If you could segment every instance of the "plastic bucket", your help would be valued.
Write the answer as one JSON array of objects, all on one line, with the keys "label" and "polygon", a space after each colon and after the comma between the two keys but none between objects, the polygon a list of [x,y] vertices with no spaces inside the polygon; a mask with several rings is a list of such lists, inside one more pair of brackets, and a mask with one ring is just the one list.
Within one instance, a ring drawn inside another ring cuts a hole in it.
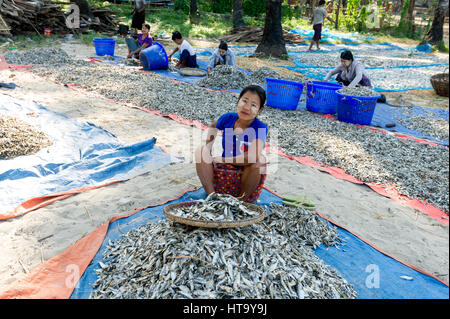
[{"label": "plastic bucket", "polygon": [[113,39],[107,39],[95,38],[93,40],[97,56],[102,56],[107,55],[114,56],[115,46],[115,40]]},{"label": "plastic bucket", "polygon": [[376,96],[372,97],[365,97],[345,95],[338,92],[335,92],[338,98],[337,117],[339,121],[351,123],[355,124],[368,125],[371,123],[373,116],[376,104],[378,99],[381,95]]},{"label": "plastic bucket", "polygon": [[143,67],[145,71],[155,70],[168,69],[168,58],[165,50],[163,46],[158,42],[154,42],[151,46],[142,50],[139,55],[140,60]]},{"label": "plastic bucket", "polygon": [[319,113],[324,114],[332,114],[336,113],[338,104],[338,99],[336,93],[336,91],[343,87],[342,85],[333,83],[318,81],[310,81],[306,82],[307,89],[306,108],[310,111]]},{"label": "plastic bucket", "polygon": [[266,78],[267,84],[267,99],[266,104],[269,106],[283,109],[292,110],[296,110],[304,85],[303,83],[296,82],[270,78]]}]

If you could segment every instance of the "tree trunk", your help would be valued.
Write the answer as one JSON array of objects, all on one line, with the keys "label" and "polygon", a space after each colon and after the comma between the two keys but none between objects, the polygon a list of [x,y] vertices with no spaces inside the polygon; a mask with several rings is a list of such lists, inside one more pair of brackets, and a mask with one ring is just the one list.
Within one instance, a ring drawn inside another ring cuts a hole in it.
[{"label": "tree trunk", "polygon": [[84,15],[90,17],[90,18],[94,18],[94,16],[87,2],[87,0],[71,0],[71,2],[73,2],[78,6],[80,11],[80,15]]},{"label": "tree trunk", "polygon": [[449,3],[449,0],[440,0],[436,8],[435,7],[434,15],[431,27],[426,36],[426,41],[431,44],[437,44],[443,40],[443,27],[446,15],[447,15]]},{"label": "tree trunk", "polygon": [[243,15],[242,4],[243,0],[233,0],[233,29],[236,30],[241,28],[245,26],[245,24],[243,20]]},{"label": "tree trunk", "polygon": [[408,12],[408,19],[409,23],[408,26],[408,32],[411,36],[414,34],[415,30],[415,16],[414,14],[415,0],[410,0]]},{"label": "tree trunk", "polygon": [[190,21],[192,24],[196,24],[200,23],[200,18],[198,10],[197,0],[190,0]]},{"label": "tree trunk", "polygon": [[281,10],[282,0],[266,0],[266,14],[264,31],[262,41],[258,46],[255,53],[259,53],[266,56],[274,56],[279,58],[283,56],[287,56],[287,51],[285,46],[285,42],[281,22]]},{"label": "tree trunk", "polygon": [[339,15],[341,7],[341,4],[342,0],[337,0],[336,18],[335,21],[335,29],[338,29],[339,25]]}]

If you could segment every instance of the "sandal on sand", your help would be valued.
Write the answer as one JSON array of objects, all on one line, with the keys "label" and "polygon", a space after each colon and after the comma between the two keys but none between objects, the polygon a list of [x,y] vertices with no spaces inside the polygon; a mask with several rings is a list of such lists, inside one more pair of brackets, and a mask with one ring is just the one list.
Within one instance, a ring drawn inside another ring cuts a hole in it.
[{"label": "sandal on sand", "polygon": [[315,204],[310,201],[307,197],[300,195],[296,197],[289,197],[287,196],[282,198],[283,202],[281,203],[288,206],[297,207],[301,207],[308,210],[314,210],[315,208]]}]

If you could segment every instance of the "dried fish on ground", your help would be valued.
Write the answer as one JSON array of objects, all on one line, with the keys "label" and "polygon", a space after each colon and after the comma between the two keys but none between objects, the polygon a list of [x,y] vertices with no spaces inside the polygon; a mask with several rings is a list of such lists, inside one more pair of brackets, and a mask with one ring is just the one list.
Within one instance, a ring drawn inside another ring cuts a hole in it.
[{"label": "dried fish on ground", "polygon": [[247,75],[242,71],[233,66],[225,65],[218,65],[209,73],[207,77],[200,80],[196,82],[197,85],[205,87],[221,88],[228,89],[241,89],[250,84],[251,83]]},{"label": "dried fish on ground", "polygon": [[170,213],[174,215],[180,217],[206,221],[235,221],[250,218],[258,215],[258,212],[252,210],[245,207],[243,202],[237,198],[227,194],[212,193],[205,199],[196,201],[195,205],[185,206],[180,206]]},{"label": "dried fish on ground", "polygon": [[396,120],[408,129],[417,130],[421,132],[423,136],[427,136],[435,138],[442,141],[449,141],[449,118],[434,118],[433,114],[429,115],[421,115],[411,116],[407,119],[400,118]]},{"label": "dried fish on ground", "polygon": [[281,79],[299,82],[304,82],[306,79],[302,76],[292,76],[286,77],[281,75],[277,72],[267,67],[263,67],[259,68],[250,74],[247,74],[234,67],[226,65],[218,65],[209,73],[207,77],[195,83],[198,85],[216,88],[231,89],[242,89],[251,84],[266,85],[266,78],[270,78]]},{"label": "dried fish on ground", "polygon": [[17,156],[28,155],[36,153],[40,150],[53,144],[52,143],[45,134],[37,130],[30,125],[16,118],[0,114],[0,159],[11,159],[17,157]]},{"label": "dried fish on ground", "polygon": [[339,93],[346,95],[364,97],[372,97],[379,96],[380,94],[372,89],[372,88],[365,86],[358,86],[353,88],[349,87],[344,87],[337,91]]},{"label": "dried fish on ground", "polygon": [[[449,212],[449,148],[437,147],[409,140],[403,140],[388,134],[382,134],[350,124],[327,119],[311,112],[288,112],[273,108],[265,108],[258,118],[268,125],[269,129],[268,143],[276,142],[276,146],[285,153],[292,156],[310,156],[312,160],[328,165],[342,168],[346,173],[356,177],[362,181],[394,185],[400,193],[414,199],[425,200],[445,212]],[[140,73],[135,70],[112,65],[96,64],[75,60],[73,64],[36,66],[32,68],[31,72],[59,82],[70,83],[123,103],[130,103],[153,110],[158,110],[163,114],[175,114],[189,120],[195,120],[205,124],[211,123],[224,113],[236,111],[237,94],[216,90],[208,90],[191,84],[168,81],[167,78],[155,76],[150,73]],[[146,85],[141,85],[144,80]]]},{"label": "dried fish on ground", "polygon": [[57,48],[34,48],[29,50],[8,52],[4,54],[5,60],[10,64],[28,65],[37,64],[54,65],[70,63],[73,61],[64,50]]},{"label": "dried fish on ground", "polygon": [[115,60],[114,56],[108,55],[103,55],[105,56],[100,56],[97,58],[103,61],[113,61]]},{"label": "dried fish on ground", "polygon": [[335,228],[331,228],[326,221],[321,219],[315,214],[298,207],[287,207],[276,204],[270,204],[271,213],[263,223],[237,229],[212,229],[194,228],[170,222],[165,219],[150,223],[124,234],[117,240],[109,244],[103,255],[103,260],[96,271],[98,279],[94,283],[90,298],[190,298],[309,298],[319,299],[356,298],[356,293],[353,287],[335,270],[326,265],[316,256],[311,248],[321,244],[336,245],[340,243]]}]

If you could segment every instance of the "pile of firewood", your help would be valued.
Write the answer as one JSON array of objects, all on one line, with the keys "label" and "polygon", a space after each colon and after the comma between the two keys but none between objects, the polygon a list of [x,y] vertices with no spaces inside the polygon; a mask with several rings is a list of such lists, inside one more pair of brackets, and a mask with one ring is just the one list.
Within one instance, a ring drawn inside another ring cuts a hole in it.
[{"label": "pile of firewood", "polygon": [[[223,41],[232,43],[235,42],[243,42],[260,43],[262,40],[264,29],[263,27],[253,26],[247,26],[237,30],[233,30],[231,34],[219,37],[218,39]],[[303,36],[298,34],[289,33],[289,31],[283,30],[283,34],[284,38],[286,44],[297,44],[302,43],[305,41]]]},{"label": "pile of firewood", "polygon": [[116,30],[118,24],[114,12],[110,10],[101,8],[91,7],[92,17],[80,14],[80,27],[75,29],[68,28],[66,24],[66,18],[71,12],[65,12],[61,4],[70,5],[70,1],[34,0],[0,0],[0,15],[9,28],[12,34],[19,34],[32,31],[31,32],[43,34],[46,28],[51,29],[51,34],[71,33],[69,32],[79,33],[88,30],[93,30],[101,32]]}]

